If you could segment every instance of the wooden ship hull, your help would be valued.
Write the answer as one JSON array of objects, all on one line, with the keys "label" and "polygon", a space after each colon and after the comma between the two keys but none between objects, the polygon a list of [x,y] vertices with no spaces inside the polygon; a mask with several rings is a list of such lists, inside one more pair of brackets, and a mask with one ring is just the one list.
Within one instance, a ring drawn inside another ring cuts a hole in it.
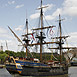
[{"label": "wooden ship hull", "polygon": [[9,70],[9,73],[13,74],[20,73],[22,69],[20,69],[16,68],[16,65],[12,64],[6,64],[6,68],[8,72]]},{"label": "wooden ship hull", "polygon": [[28,76],[50,76],[61,75],[68,74],[68,69],[66,69],[63,67],[53,67],[49,68],[39,67],[34,67],[30,66],[32,67],[28,66],[24,66],[22,67],[23,69],[21,73],[21,75]]},{"label": "wooden ship hull", "polygon": [[6,63],[6,69],[10,72],[8,73],[15,74],[17,73],[23,76],[52,76],[59,75],[63,75],[68,73],[68,67],[59,67],[61,66],[57,67],[52,67],[49,65],[42,63],[37,63],[30,61],[32,62],[28,61],[20,60],[15,60],[14,58],[12,59],[14,63],[8,62],[10,63]]},{"label": "wooden ship hull", "polygon": [[6,61],[5,65],[7,70],[10,72],[8,73],[13,73],[13,74],[17,73],[21,73],[22,69],[22,66],[18,63],[15,62],[16,59],[14,57],[10,56],[6,59]]}]

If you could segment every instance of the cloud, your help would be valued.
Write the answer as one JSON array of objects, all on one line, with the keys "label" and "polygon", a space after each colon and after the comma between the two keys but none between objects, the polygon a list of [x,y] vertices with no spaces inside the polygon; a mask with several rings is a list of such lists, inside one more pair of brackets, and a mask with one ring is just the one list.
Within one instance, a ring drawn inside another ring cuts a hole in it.
[{"label": "cloud", "polygon": [[77,0],[64,0],[63,4],[61,5],[64,5],[60,8],[57,8],[53,13],[52,15],[47,15],[46,18],[48,20],[52,20],[56,18],[59,14],[64,15],[73,16],[77,16]]},{"label": "cloud", "polygon": [[[16,41],[18,40],[14,40],[16,39],[12,37],[14,36],[10,35],[9,31],[10,32],[9,30],[2,27],[0,27],[0,46],[2,43],[3,49],[4,50],[6,50],[6,40],[11,51],[12,49],[15,50],[18,49],[16,47],[18,46],[16,44],[18,43]],[[15,48],[16,49],[14,49],[14,48]]]},{"label": "cloud", "polygon": [[4,28],[0,27],[0,34],[3,34],[7,32]]},{"label": "cloud", "polygon": [[77,32],[74,32],[69,34],[70,36],[69,40],[71,40],[71,42],[75,42],[76,43],[77,36]]},{"label": "cloud", "polygon": [[43,5],[43,7],[48,6],[44,9],[42,10],[45,12],[52,9],[55,5],[51,4],[46,4],[48,5]]},{"label": "cloud", "polygon": [[8,2],[3,4],[2,7],[6,7],[12,5],[16,4],[15,3],[15,1],[8,1]]},{"label": "cloud", "polygon": [[77,0],[65,0],[63,4],[63,13],[71,16],[77,16]]},{"label": "cloud", "polygon": [[5,28],[1,27],[0,28],[0,38],[5,38],[6,36],[6,39],[12,38],[8,33],[8,32]]},{"label": "cloud", "polygon": [[[18,45],[18,41],[14,39],[10,39],[12,40],[7,40],[8,50],[17,51]],[[6,40],[5,43],[5,49],[7,49],[6,44]]]},{"label": "cloud", "polygon": [[[77,0],[64,0],[64,2],[63,2],[61,7],[56,9],[52,14],[46,16],[44,17],[48,20],[52,20],[56,18],[59,14],[64,15],[73,16],[77,16]],[[53,5],[54,6],[56,7],[57,6],[52,4],[48,4],[45,6],[50,6],[43,11],[45,12],[52,9]],[[31,15],[30,17],[31,19],[35,19],[38,18],[38,13],[36,11],[36,13]]]},{"label": "cloud", "polygon": [[[52,7],[56,6],[52,4],[46,4],[48,5],[43,5],[43,8],[45,6],[49,6],[45,8],[44,9],[43,11],[45,12],[52,9]],[[36,13],[31,15],[30,17],[31,19],[35,19],[39,17],[40,15],[38,10]],[[38,6],[38,8],[39,8],[39,7]]]},{"label": "cloud", "polygon": [[2,27],[0,27],[0,40],[9,40],[14,38],[11,32],[9,32],[11,31]]},{"label": "cloud", "polygon": [[[6,49],[7,51],[7,47],[8,45],[8,50],[17,51],[18,45],[18,44],[17,40],[13,39],[7,40],[8,39],[4,40],[2,40],[4,39],[0,40],[0,46],[2,44],[4,52]],[[7,45],[6,47],[6,43],[7,41]]]},{"label": "cloud", "polygon": [[18,41],[17,40],[10,31],[11,30],[6,29],[2,27],[0,27],[0,46],[2,44],[4,52],[6,49],[7,51],[6,42],[7,40],[8,50],[17,51],[18,49]]},{"label": "cloud", "polygon": [[71,32],[73,33],[69,33],[69,37],[70,36],[67,40],[68,42],[68,46],[76,46],[77,48],[77,32]]},{"label": "cloud", "polygon": [[20,4],[22,5],[18,5],[17,4],[16,9],[20,8],[24,6],[24,4]]},{"label": "cloud", "polygon": [[77,32],[71,32],[73,33],[69,33],[69,36],[71,36],[67,38],[63,45],[63,47],[77,47]]},{"label": "cloud", "polygon": [[36,14],[32,14],[30,17],[31,19],[35,19],[39,17],[41,15],[38,13],[34,13]]},{"label": "cloud", "polygon": [[15,3],[15,1],[8,1],[9,6],[10,5]]},{"label": "cloud", "polygon": [[14,29],[17,31],[22,31],[22,29],[23,25],[21,25],[16,28]]},{"label": "cloud", "polygon": [[[47,18],[48,20],[48,17],[50,21],[51,20],[56,18],[59,14],[64,15],[73,16],[77,16],[77,0],[64,0],[63,5],[62,3],[63,6],[61,8],[57,8],[56,11],[54,11],[52,15],[48,15]],[[49,16],[50,16],[51,17],[49,17]],[[50,18],[51,18],[52,19],[50,19]]]},{"label": "cloud", "polygon": [[58,16],[60,16],[58,15],[62,13],[62,9],[60,8],[59,8],[51,15],[49,15],[45,16],[46,20],[52,20],[56,18]]}]

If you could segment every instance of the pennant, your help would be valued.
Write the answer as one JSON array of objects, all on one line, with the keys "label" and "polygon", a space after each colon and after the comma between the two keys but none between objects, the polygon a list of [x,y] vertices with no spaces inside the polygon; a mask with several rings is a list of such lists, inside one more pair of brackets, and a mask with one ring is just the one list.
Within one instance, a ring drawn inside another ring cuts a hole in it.
[{"label": "pennant", "polygon": [[31,40],[32,38],[31,45],[33,43],[33,39],[34,41],[35,39],[33,34],[30,35],[32,35]]},{"label": "pennant", "polygon": [[[52,28],[50,29],[50,35],[52,35],[54,33],[53,31]],[[53,33],[51,34],[51,33]]]},{"label": "pennant", "polygon": [[33,39],[31,42],[32,45],[33,41]]},{"label": "pennant", "polygon": [[35,35],[31,34],[33,39],[35,40],[34,36]]},{"label": "pennant", "polygon": [[47,37],[48,35],[49,27],[47,30]]}]

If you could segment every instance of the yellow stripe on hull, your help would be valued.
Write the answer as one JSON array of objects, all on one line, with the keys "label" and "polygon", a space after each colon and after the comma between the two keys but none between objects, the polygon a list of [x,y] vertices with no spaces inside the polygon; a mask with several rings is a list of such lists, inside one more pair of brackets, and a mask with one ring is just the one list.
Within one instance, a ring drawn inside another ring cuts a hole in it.
[{"label": "yellow stripe on hull", "polygon": [[20,75],[22,71],[18,71],[19,73]]}]

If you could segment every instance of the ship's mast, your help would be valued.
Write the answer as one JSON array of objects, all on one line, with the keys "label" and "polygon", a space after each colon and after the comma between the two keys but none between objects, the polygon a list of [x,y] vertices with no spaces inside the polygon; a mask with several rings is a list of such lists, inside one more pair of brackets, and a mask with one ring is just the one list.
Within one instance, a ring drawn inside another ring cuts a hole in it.
[{"label": "ship's mast", "polygon": [[59,45],[60,49],[60,64],[62,61],[62,37],[61,39],[62,35],[62,33],[61,29],[62,31],[61,26],[61,18],[59,14],[59,22],[60,34],[60,41]]},{"label": "ship's mast", "polygon": [[[28,52],[28,48],[27,48],[30,40],[28,38],[28,34],[29,36],[28,31],[28,19],[26,17],[26,34],[21,36],[25,36],[24,37],[23,41],[25,41],[26,46],[25,44],[26,52],[26,58],[28,55],[27,56]],[[26,37],[26,38],[25,39],[25,37]]]},{"label": "ship's mast", "polygon": [[24,37],[23,41],[25,42],[23,45],[23,43],[20,39],[8,25],[8,27],[13,34],[22,45],[22,46],[26,48],[26,58],[28,56],[27,53],[30,53],[33,58],[33,56],[30,52],[28,48],[29,44],[29,40],[30,41],[28,37],[28,35],[34,34],[34,32],[32,33],[28,33],[28,20],[26,16],[26,34],[22,35]]},{"label": "ship's mast", "polygon": [[[43,13],[42,4],[42,0],[41,1],[41,11],[40,15],[41,19],[41,28],[44,28],[43,27]],[[41,30],[42,33],[42,29]]]},{"label": "ship's mast", "polygon": [[41,27],[40,38],[41,36],[40,43],[40,60],[42,63],[42,34],[43,22],[43,15],[42,4],[42,0],[41,1],[41,14],[40,12],[41,20]]},{"label": "ship's mast", "polygon": [[42,32],[43,28],[42,30],[43,26],[43,11],[42,7],[43,9],[42,4],[42,0],[41,1],[40,11],[41,9],[40,13],[41,21],[41,26],[40,30],[41,28],[40,36],[35,37],[38,38],[40,41],[40,62],[42,62],[42,47],[43,39],[45,39],[45,37],[43,35],[43,30]]},{"label": "ship's mast", "polygon": [[[26,29],[27,32],[27,36],[28,34],[28,19],[26,19],[26,25],[27,31]],[[25,37],[27,37],[27,41],[26,43],[28,46],[28,36]],[[26,58],[27,56],[27,45],[26,47]]]},{"label": "ship's mast", "polygon": [[53,37],[50,39],[58,39],[60,41],[55,44],[58,44],[59,46],[55,48],[56,47],[50,48],[48,49],[59,49],[60,51],[60,65],[62,61],[62,49],[75,49],[77,47],[63,47],[62,45],[64,44],[63,39],[65,39],[70,36],[62,36],[62,32],[61,21],[65,19],[61,19],[60,13],[59,15],[59,21],[58,19],[59,23],[59,28],[60,36],[58,37]]},{"label": "ship's mast", "polygon": [[40,31],[40,35],[39,35],[35,38],[38,38],[40,42],[38,43],[32,44],[28,44],[31,46],[36,45],[40,45],[40,62],[42,62],[42,46],[45,44],[51,44],[52,43],[52,44],[56,42],[45,42],[44,41],[45,37],[46,38],[43,34],[43,29],[46,29],[56,27],[54,26],[43,27],[43,9],[44,8],[48,7],[49,6],[45,6],[43,7],[42,5],[42,0],[41,0],[41,4],[40,8],[38,8],[40,11],[40,17],[41,23],[40,21],[41,27],[42,28],[37,28],[32,30],[42,30]]},{"label": "ship's mast", "polygon": [[[43,7],[42,4],[42,0],[41,1],[41,7],[39,8],[41,11],[40,10],[41,14],[40,12],[41,22],[41,28],[31,29],[34,30],[41,30],[40,35],[35,38],[38,38],[40,42],[39,43],[29,44],[30,39],[29,41],[28,39],[28,35],[34,34],[32,33],[28,33],[28,19],[26,19],[26,25],[27,31],[26,29],[27,33],[25,35],[21,35],[24,36],[23,42],[24,40],[25,42],[25,44],[23,44],[23,43],[20,39],[8,25],[8,27],[10,30],[21,44],[26,48],[26,58],[27,56],[28,49],[27,46],[40,45],[40,60],[42,63],[42,45],[47,44],[51,44],[55,43],[59,45],[59,47],[55,48],[48,48],[51,49],[59,49],[60,51],[60,64],[62,61],[62,49],[74,49],[77,47],[62,47],[62,44],[65,44],[62,42],[62,38],[64,38],[64,39],[68,37],[69,36],[62,36],[62,32],[61,29],[62,31],[61,26],[61,22],[63,19],[62,20],[59,14],[59,24],[60,32],[60,36],[59,37],[55,37],[52,39],[59,39],[59,41],[57,42],[43,42],[43,40],[47,37],[44,37],[43,32],[42,30],[45,29],[56,27],[54,26],[43,27],[43,8],[46,8],[48,6]],[[25,37],[26,37],[26,38],[25,39]]]}]

